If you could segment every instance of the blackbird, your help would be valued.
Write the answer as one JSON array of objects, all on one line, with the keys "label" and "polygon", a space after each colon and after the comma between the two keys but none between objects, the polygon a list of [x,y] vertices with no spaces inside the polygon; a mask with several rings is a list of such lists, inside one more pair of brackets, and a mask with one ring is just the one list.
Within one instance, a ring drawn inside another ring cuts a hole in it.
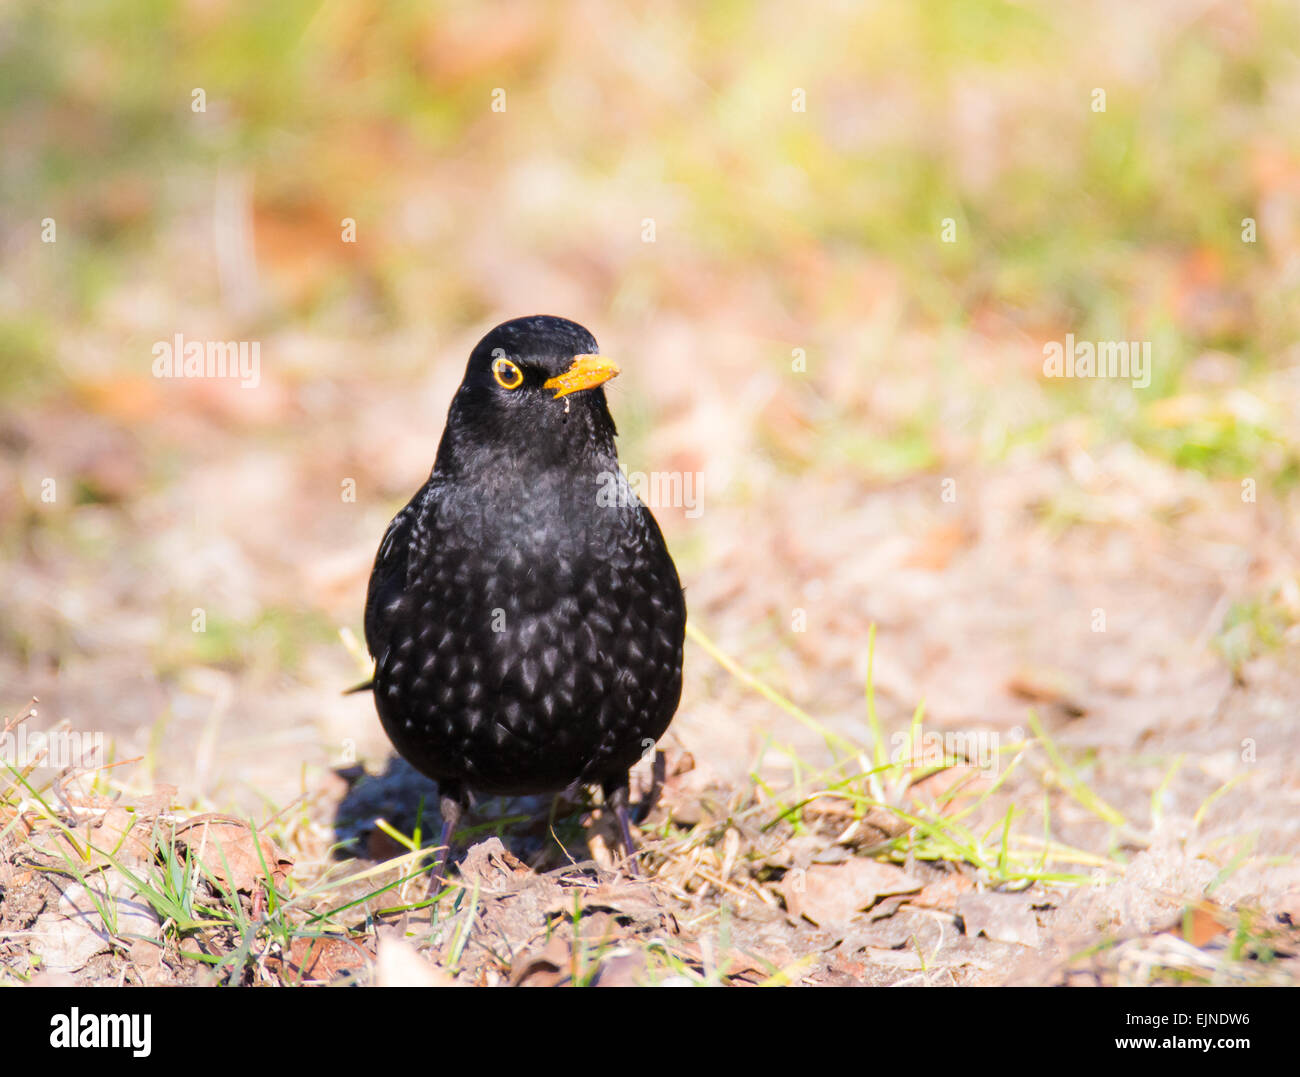
[{"label": "blackbird", "polygon": [[399,754],[439,784],[443,850],[433,872],[438,875],[472,792],[499,795],[538,794],[598,784],[616,817],[634,871],[635,857],[628,820],[629,769],[665,733],[680,699],[686,612],[682,587],[658,525],[620,471],[615,445],[616,429],[601,385],[620,371],[585,328],[563,318],[534,315],[499,324],[476,345],[452,402],[430,478],[388,526],[372,569],[365,612],[365,636],[376,666],[372,687],[380,721]]}]

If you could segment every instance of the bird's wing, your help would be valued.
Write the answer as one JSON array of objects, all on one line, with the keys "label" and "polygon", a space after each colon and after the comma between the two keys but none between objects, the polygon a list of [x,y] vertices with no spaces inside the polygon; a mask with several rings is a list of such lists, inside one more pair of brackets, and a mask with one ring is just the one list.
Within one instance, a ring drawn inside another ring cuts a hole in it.
[{"label": "bird's wing", "polygon": [[381,618],[391,603],[400,598],[405,588],[417,508],[413,501],[396,515],[389,525],[376,556],[369,583],[364,622],[367,646],[371,655],[378,658],[382,641],[379,629]]}]

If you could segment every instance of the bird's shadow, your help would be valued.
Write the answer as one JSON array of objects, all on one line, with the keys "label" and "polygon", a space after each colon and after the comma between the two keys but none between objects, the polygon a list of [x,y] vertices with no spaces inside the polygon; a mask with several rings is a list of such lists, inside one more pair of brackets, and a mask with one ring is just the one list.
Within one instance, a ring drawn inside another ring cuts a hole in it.
[{"label": "bird's shadow", "polygon": [[[358,765],[335,770],[350,786],[334,812],[335,859],[384,860],[406,851],[376,824],[381,819],[397,832],[410,838],[418,833],[422,847],[435,846],[442,827],[437,783],[421,774],[400,757],[391,756],[383,773],[371,775]],[[591,806],[584,793],[578,802],[562,796],[490,797],[478,798],[462,823],[453,847],[453,857],[460,860],[470,845],[496,835],[513,855],[540,872],[589,859],[584,822]]]}]

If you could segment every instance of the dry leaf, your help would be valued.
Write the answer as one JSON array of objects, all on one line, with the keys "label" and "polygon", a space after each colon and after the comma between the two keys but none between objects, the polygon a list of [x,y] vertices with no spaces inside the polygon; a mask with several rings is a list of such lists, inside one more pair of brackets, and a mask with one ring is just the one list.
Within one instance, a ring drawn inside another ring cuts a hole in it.
[{"label": "dry leaf", "polygon": [[1022,895],[994,893],[964,894],[958,901],[957,910],[965,924],[965,933],[969,938],[982,934],[992,940],[1037,948],[1040,936],[1037,920],[1027,899]]},{"label": "dry leaf", "polygon": [[152,862],[155,853],[151,841],[152,817],[143,814],[139,811],[131,812],[120,806],[112,806],[102,816],[97,827],[90,832],[89,837],[99,849],[128,865]]},{"label": "dry leaf", "polygon": [[868,946],[859,951],[859,956],[872,966],[888,968],[903,971],[918,971],[923,967],[920,955],[912,950],[895,950]]},{"label": "dry leaf", "polygon": [[1066,716],[1073,718],[1083,716],[1087,710],[1079,700],[1085,694],[1076,676],[1068,672],[1053,668],[1024,666],[1013,674],[1006,682],[1006,691],[1017,699],[1059,706]]},{"label": "dry leaf", "polygon": [[572,888],[553,892],[542,908],[547,915],[571,915],[574,907],[574,897],[576,892],[584,917],[602,911],[608,911],[627,918],[638,924],[651,924],[657,928],[662,926],[676,932],[676,922],[672,915],[659,901],[652,887],[647,883],[635,881],[619,881],[588,888]]},{"label": "dry leaf", "polygon": [[627,953],[618,953],[600,963],[594,981],[595,986],[608,987],[635,987],[644,985],[649,979],[645,951],[634,951]]},{"label": "dry leaf", "polygon": [[43,968],[54,973],[68,973],[80,970],[93,957],[109,948],[108,936],[104,932],[95,930],[83,918],[70,918],[57,911],[50,911],[41,915],[32,926],[31,939],[32,950],[41,957]]},{"label": "dry leaf", "polygon": [[299,937],[292,939],[289,955],[271,955],[266,963],[268,969],[287,983],[330,982],[346,971],[358,971],[367,967],[369,954],[359,943],[340,936],[323,936],[311,938]]},{"label": "dry leaf", "polygon": [[571,947],[559,934],[552,936],[543,948],[524,955],[511,966],[510,983],[515,986],[556,986],[568,980],[571,963]]},{"label": "dry leaf", "polygon": [[251,828],[239,819],[215,814],[199,815],[178,826],[175,832],[175,842],[187,848],[210,875],[220,883],[238,892],[252,893],[265,875],[263,861],[270,871],[277,886],[282,884],[293,861],[279,850],[268,836],[258,835],[256,842]]},{"label": "dry leaf", "polygon": [[756,984],[768,979],[771,974],[766,967],[760,967],[760,962],[750,955],[734,949],[720,955],[706,937],[693,941],[681,941],[673,945],[674,956],[685,961],[701,974],[715,973],[723,979],[744,984]]},{"label": "dry leaf", "polygon": [[895,865],[867,859],[855,858],[836,865],[814,865],[805,871],[794,870],[787,873],[780,884],[791,918],[804,917],[820,927],[833,928],[845,926],[859,911],[869,908],[882,896],[917,892],[923,884]]},{"label": "dry leaf", "polygon": [[[109,949],[114,935],[109,932],[108,923],[114,927],[117,937],[155,939],[159,937],[160,921],[152,906],[135,896],[126,878],[112,871],[93,876],[88,887],[78,883],[70,884],[62,894],[56,908],[45,911],[33,925],[33,950],[41,955],[45,969],[53,973],[78,971],[94,956]],[[107,925],[100,908],[110,912]]]},{"label": "dry leaf", "polygon": [[930,528],[914,551],[904,561],[902,565],[939,573],[946,569],[953,556],[970,542],[971,537],[965,525],[955,522],[945,522]]},{"label": "dry leaf", "polygon": [[[1224,913],[1211,903],[1198,903],[1192,907],[1190,918],[1180,919],[1172,933],[1199,948],[1204,947],[1227,930],[1222,920]],[[1190,919],[1190,933],[1183,931]]]},{"label": "dry leaf", "polygon": [[426,960],[407,941],[384,935],[380,937],[377,953],[374,987],[437,987],[456,986],[455,980],[441,968]]},{"label": "dry leaf", "polygon": [[470,848],[460,866],[461,883],[470,889],[476,884],[486,892],[513,890],[535,876],[526,865],[506,849],[499,838],[492,837],[478,843]]},{"label": "dry leaf", "polygon": [[967,876],[957,873],[952,873],[937,881],[928,884],[918,893],[908,899],[908,904],[921,908],[931,908],[955,911],[961,896],[973,890],[975,885]]}]

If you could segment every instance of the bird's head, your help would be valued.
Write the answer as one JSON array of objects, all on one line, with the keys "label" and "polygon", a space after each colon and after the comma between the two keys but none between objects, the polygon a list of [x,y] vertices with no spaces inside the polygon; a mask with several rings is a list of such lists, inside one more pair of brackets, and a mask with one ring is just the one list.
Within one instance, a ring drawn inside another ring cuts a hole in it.
[{"label": "bird's head", "polygon": [[509,320],[490,331],[472,350],[464,378],[450,408],[446,432],[438,455],[441,467],[478,456],[508,454],[543,464],[586,456],[612,454],[616,430],[601,386],[620,372],[616,363],[599,355],[595,338],[581,325],[559,317],[538,315]]}]

